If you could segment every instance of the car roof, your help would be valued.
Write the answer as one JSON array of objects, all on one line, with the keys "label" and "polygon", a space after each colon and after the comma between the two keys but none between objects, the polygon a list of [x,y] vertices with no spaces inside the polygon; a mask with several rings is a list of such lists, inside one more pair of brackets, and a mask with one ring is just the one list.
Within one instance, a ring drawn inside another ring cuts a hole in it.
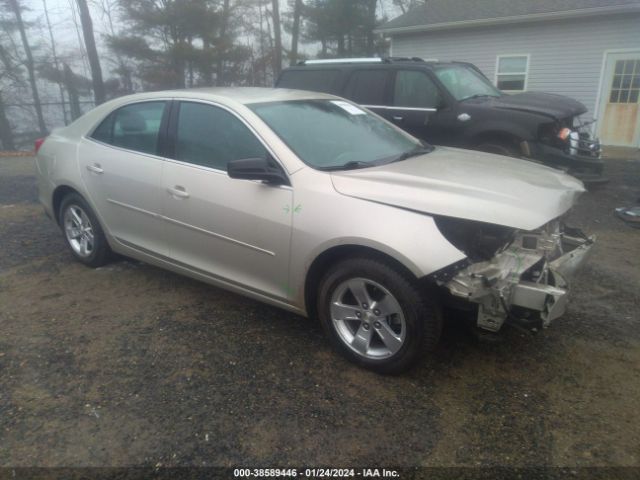
[{"label": "car roof", "polygon": [[314,99],[335,99],[336,97],[332,95],[317,92],[289,89],[257,87],[207,87],[205,88],[199,88],[159,91],[136,94],[125,97],[119,97],[125,103],[148,99],[169,97],[177,99],[193,99],[217,101],[221,103],[232,104],[232,103],[245,105],[249,104],[297,100]]}]

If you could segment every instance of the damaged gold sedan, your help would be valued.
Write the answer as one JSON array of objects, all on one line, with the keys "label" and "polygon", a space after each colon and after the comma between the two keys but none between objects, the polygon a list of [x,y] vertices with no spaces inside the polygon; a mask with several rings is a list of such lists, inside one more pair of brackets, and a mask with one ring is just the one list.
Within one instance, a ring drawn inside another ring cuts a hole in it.
[{"label": "damaged gold sedan", "polygon": [[367,110],[335,96],[298,91],[248,88],[153,92],[120,98],[103,104],[36,145],[40,199],[47,214],[60,226],[72,255],[87,266],[98,267],[106,263],[114,252],[178,272],[303,315],[318,317],[334,347],[357,364],[381,372],[400,372],[437,344],[443,323],[441,299],[457,299],[477,312],[477,328],[496,333],[506,321],[524,322],[534,329],[547,325],[566,310],[569,277],[583,262],[594,240],[564,226],[561,221],[585,189],[580,181],[560,171],[530,162],[485,153],[427,145]]}]

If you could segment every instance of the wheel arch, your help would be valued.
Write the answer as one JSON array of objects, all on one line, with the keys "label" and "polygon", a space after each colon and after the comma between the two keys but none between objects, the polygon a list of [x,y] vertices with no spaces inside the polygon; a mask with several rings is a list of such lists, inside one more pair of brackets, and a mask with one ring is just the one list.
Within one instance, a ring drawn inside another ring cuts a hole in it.
[{"label": "wheel arch", "polygon": [[68,185],[64,184],[56,187],[53,192],[52,197],[52,207],[53,211],[54,219],[59,226],[60,223],[59,212],[63,199],[70,194],[76,194],[84,199],[85,197],[76,189]]},{"label": "wheel arch", "polygon": [[371,258],[381,260],[395,267],[409,278],[417,281],[418,278],[411,269],[396,258],[391,255],[373,247],[355,244],[343,244],[330,247],[317,255],[308,268],[304,284],[304,299],[305,309],[309,318],[313,318],[317,317],[316,299],[319,285],[322,278],[329,269],[338,262],[347,258],[360,257]]}]

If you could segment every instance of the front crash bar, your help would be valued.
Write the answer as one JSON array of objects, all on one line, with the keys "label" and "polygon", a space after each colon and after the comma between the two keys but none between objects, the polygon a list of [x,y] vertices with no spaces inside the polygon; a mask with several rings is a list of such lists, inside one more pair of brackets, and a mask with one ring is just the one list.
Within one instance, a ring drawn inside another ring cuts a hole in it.
[{"label": "front crash bar", "polygon": [[[566,253],[553,260],[546,263],[548,274],[544,283],[524,280],[520,279],[525,270],[535,263],[537,255],[533,252],[520,250],[516,252],[504,252],[482,268],[471,266],[454,277],[447,285],[454,296],[466,297],[467,300],[478,304],[478,327],[496,332],[511,315],[512,307],[521,307],[539,314],[543,326],[548,326],[551,322],[564,314],[567,308],[569,293],[569,282],[586,260],[595,241],[595,237],[581,238],[564,235],[561,241]],[[514,268],[506,259],[514,256],[525,261],[519,263],[519,268]],[[482,287],[473,278],[483,277]]]}]

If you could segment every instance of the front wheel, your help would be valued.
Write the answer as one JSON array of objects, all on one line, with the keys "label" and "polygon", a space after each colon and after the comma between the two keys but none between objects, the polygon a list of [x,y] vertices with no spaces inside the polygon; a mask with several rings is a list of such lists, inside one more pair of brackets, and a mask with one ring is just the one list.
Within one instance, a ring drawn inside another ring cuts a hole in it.
[{"label": "front wheel", "polygon": [[418,360],[423,353],[434,348],[440,337],[442,322],[441,310],[434,296],[429,296],[419,288],[416,281],[390,263],[371,258],[358,258],[340,262],[328,271],[321,283],[318,298],[318,313],[323,327],[335,349],[356,364],[381,373],[399,373],[407,369]]}]

